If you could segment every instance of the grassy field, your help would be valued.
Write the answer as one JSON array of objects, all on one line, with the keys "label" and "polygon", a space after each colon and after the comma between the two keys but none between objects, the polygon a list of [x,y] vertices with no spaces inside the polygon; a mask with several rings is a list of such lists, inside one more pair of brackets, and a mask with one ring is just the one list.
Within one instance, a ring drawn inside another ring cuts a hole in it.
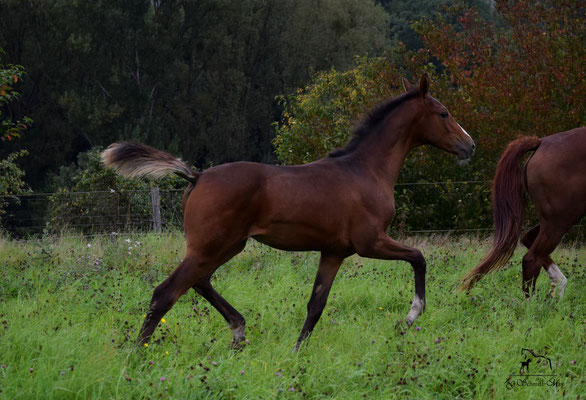
[{"label": "grassy field", "polygon": [[[135,348],[133,344],[154,288],[181,260],[184,246],[182,234],[174,234],[92,239],[66,239],[49,242],[16,243],[0,239],[2,283],[0,287],[0,398],[37,399],[99,398],[205,399],[309,398],[374,399],[403,397],[426,398],[578,398],[586,393],[584,366],[586,362],[586,248],[566,247],[555,251],[554,258],[569,280],[564,299],[548,299],[549,282],[542,272],[534,297],[526,302],[520,289],[519,262],[523,251],[516,252],[512,267],[487,277],[468,295],[456,291],[460,277],[480,260],[488,245],[475,239],[413,238],[406,241],[422,250],[428,261],[427,310],[409,330],[395,328],[395,323],[407,314],[413,295],[413,274],[409,264],[351,257],[345,261],[335,282],[326,308],[307,346],[294,355],[291,351],[302,326],[318,259],[317,253],[286,253],[250,242],[245,251],[218,270],[212,284],[246,317],[248,345],[239,353],[230,349],[231,333],[222,317],[192,290],[186,294],[166,316],[148,348]],[[531,373],[556,376],[518,379],[521,362],[528,358],[524,347],[551,358],[552,369],[539,357],[530,365]]]}]

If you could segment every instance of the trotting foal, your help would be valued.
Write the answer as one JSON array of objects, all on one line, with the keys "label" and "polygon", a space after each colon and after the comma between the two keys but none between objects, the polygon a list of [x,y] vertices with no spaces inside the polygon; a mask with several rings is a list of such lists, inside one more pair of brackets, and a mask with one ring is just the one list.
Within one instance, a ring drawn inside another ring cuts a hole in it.
[{"label": "trotting foal", "polygon": [[402,165],[408,152],[419,145],[430,144],[466,159],[474,152],[474,142],[452,117],[446,108],[428,93],[429,81],[424,75],[416,88],[404,79],[405,93],[382,104],[371,112],[356,129],[350,142],[327,157],[308,164],[296,166],[277,166],[248,162],[236,162],[213,167],[202,173],[191,170],[185,163],[164,152],[139,144],[115,143],[102,153],[103,163],[130,177],[148,175],[156,178],[173,172],[190,182],[182,201],[187,247],[185,258],[174,272],[155,289],[139,338],[142,343],[147,342],[161,319],[172,307],[179,297],[191,287],[211,303],[226,319],[233,333],[233,345],[238,347],[245,338],[245,319],[210,285],[210,278],[217,268],[242,251],[249,237],[278,249],[301,251],[321,251],[321,256],[313,289],[307,308],[307,316],[296,345],[296,349],[311,333],[322,313],[332,284],[340,266],[345,258],[356,253],[364,257],[391,260],[405,260],[413,266],[415,277],[415,297],[405,321],[410,325],[422,312],[425,305],[425,284],[426,262],[420,251],[393,240],[385,232],[395,212],[393,192]]}]

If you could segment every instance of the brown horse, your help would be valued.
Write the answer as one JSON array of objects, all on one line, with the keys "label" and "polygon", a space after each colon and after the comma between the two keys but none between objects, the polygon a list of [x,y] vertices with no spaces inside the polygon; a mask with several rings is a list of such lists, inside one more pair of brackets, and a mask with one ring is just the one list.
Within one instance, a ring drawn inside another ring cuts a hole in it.
[{"label": "brown horse", "polygon": [[189,288],[193,288],[213,305],[227,321],[233,333],[233,344],[236,348],[244,341],[245,319],[210,285],[210,278],[217,268],[242,251],[249,237],[278,249],[300,251],[321,251],[321,256],[313,289],[307,308],[307,316],[295,349],[309,336],[321,315],[334,279],[343,260],[352,254],[379,259],[408,261],[415,271],[415,297],[405,321],[410,325],[422,313],[425,303],[425,284],[426,262],[420,251],[394,241],[385,232],[394,214],[394,186],[407,153],[419,145],[430,144],[463,158],[469,158],[474,150],[473,140],[452,117],[444,106],[428,94],[429,80],[423,75],[418,88],[403,80],[406,93],[384,103],[372,111],[355,130],[353,138],[346,146],[315,162],[297,166],[277,166],[248,162],[236,162],[213,167],[202,173],[191,170],[186,164],[168,154],[144,145],[125,143],[113,143],[102,155],[103,163],[128,176],[148,175],[156,177],[173,172],[191,182],[182,199],[186,239],[186,255],[178,268],[155,289],[139,338],[142,343],[147,342],[161,319]]},{"label": "brown horse", "polygon": [[[539,224],[527,232],[520,241],[529,249],[522,260],[523,276],[523,288],[527,296],[535,287],[535,282],[542,267],[546,270],[551,281],[551,296],[557,286],[559,297],[563,295],[568,280],[549,256],[559,243],[562,237],[586,212],[586,128],[578,128],[573,130],[559,133],[540,139],[536,137],[522,137],[510,143],[503,154],[498,164],[494,179],[492,200],[495,229],[493,244],[488,254],[480,264],[469,272],[464,279],[463,289],[468,290],[485,274],[492,270],[502,268],[513,254],[522,231],[524,209],[527,203],[525,192],[527,190],[535,206],[539,220]],[[530,151],[534,152],[526,163],[523,171],[519,163],[523,155]]]}]

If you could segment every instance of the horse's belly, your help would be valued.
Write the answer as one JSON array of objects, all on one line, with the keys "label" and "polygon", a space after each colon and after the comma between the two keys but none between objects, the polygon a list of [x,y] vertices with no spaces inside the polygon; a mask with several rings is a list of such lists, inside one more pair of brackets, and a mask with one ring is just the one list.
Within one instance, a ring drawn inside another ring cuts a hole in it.
[{"label": "horse's belly", "polygon": [[279,223],[263,228],[256,227],[252,229],[250,236],[256,240],[277,249],[291,251],[324,251],[338,253],[352,253],[350,242],[338,234],[334,234],[309,225],[295,224]]}]

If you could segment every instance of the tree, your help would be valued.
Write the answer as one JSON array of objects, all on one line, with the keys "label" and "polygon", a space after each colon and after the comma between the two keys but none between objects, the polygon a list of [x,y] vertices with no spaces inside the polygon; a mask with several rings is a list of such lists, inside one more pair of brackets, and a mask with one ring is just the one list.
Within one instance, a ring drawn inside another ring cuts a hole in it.
[{"label": "tree", "polygon": [[[14,120],[5,114],[3,110],[4,106],[19,99],[19,94],[14,87],[24,75],[24,71],[21,66],[8,64],[4,65],[0,64],[0,142],[10,142],[20,137],[22,132],[29,128],[32,122],[31,118],[25,117],[19,120]],[[18,203],[19,199],[15,195],[27,191],[28,187],[23,178],[25,174],[23,170],[17,165],[17,160],[27,154],[27,150],[22,150],[10,153],[0,161],[0,216],[5,213],[5,209],[10,200]],[[5,53],[0,47],[0,57]]]},{"label": "tree", "polygon": [[[154,2],[146,0],[113,1],[33,0],[29,1],[5,0],[0,5],[0,46],[4,46],[11,61],[25,66],[31,79],[23,88],[23,98],[9,106],[14,116],[25,112],[37,121],[31,132],[20,144],[38,156],[26,160],[25,167],[35,187],[41,186],[47,173],[76,160],[77,154],[98,145],[104,146],[121,139],[132,139],[165,149],[195,163],[201,167],[241,159],[270,162],[274,159],[270,143],[273,133],[271,125],[281,111],[274,97],[303,85],[315,71],[330,67],[347,68],[355,55],[378,54],[384,49],[387,17],[383,9],[372,1],[354,0],[333,1],[287,0],[200,1],[176,0]],[[0,155],[19,148],[13,144],[10,149],[0,149]]]},{"label": "tree", "polygon": [[469,125],[469,130],[477,133],[480,147],[490,148],[495,159],[508,142],[520,134],[525,134],[542,136],[584,125],[586,121],[586,113],[584,100],[586,63],[586,50],[583,45],[586,30],[583,17],[583,7],[579,7],[577,1],[557,1],[501,0],[496,2],[496,11],[503,22],[502,26],[483,19],[475,10],[461,7],[450,7],[447,12],[459,23],[455,26],[440,18],[420,22],[416,28],[423,38],[431,54],[441,61],[454,85],[460,88],[465,100],[458,109]]}]

